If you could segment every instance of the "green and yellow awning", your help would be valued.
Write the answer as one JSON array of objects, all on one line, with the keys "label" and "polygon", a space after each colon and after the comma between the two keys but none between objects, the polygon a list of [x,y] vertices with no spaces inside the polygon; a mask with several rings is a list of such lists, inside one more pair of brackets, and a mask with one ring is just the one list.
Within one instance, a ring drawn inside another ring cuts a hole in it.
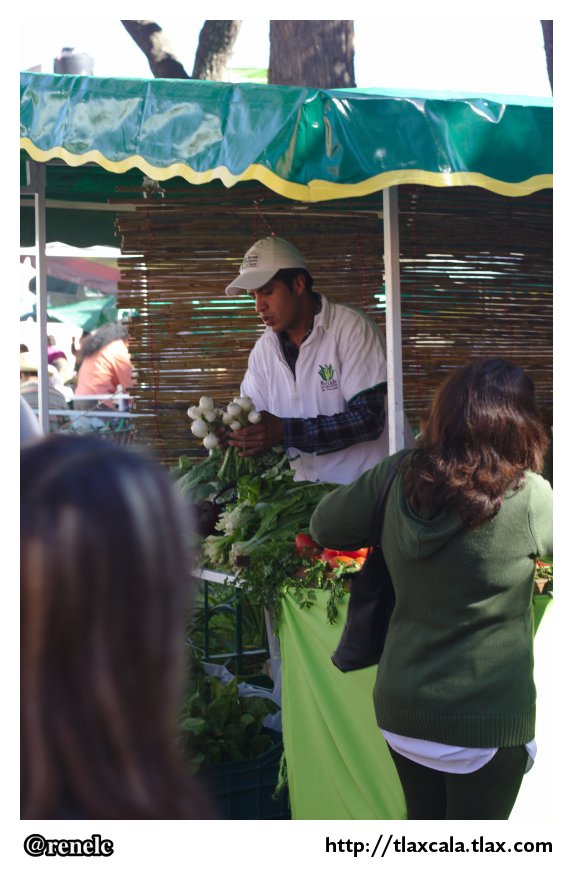
[{"label": "green and yellow awning", "polygon": [[83,76],[60,76],[26,72],[21,74],[21,147],[34,161],[46,162],[57,158],[74,167],[93,163],[114,174],[136,168],[158,182],[179,177],[194,185],[218,180],[228,187],[242,181],[257,180],[284,197],[307,202],[370,194],[392,185],[412,183],[443,187],[474,185],[506,196],[522,196],[552,186],[552,101],[548,99],[397,92],[374,90],[336,90],[181,80],[112,79]]}]

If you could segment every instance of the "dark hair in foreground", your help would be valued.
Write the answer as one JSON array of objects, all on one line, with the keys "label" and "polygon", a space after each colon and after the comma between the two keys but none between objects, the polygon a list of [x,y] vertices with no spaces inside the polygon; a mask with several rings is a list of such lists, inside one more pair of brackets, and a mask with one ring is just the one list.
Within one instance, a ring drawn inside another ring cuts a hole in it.
[{"label": "dark hair in foreground", "polygon": [[166,471],[134,451],[95,438],[55,435],[21,449],[21,804],[22,819],[84,818],[99,819],[177,819],[212,818],[210,807],[196,784],[189,780],[176,745],[176,729],[184,675],[184,627],[190,603],[189,561],[185,541],[185,507],[178,499]]},{"label": "dark hair in foreground", "polygon": [[456,506],[466,527],[474,528],[497,515],[506,491],[521,486],[527,469],[540,473],[549,441],[536,404],[534,384],[522,369],[502,359],[486,359],[468,365],[452,373],[436,391],[419,440],[420,447],[413,452],[405,483],[407,499],[415,510],[428,512],[433,515],[446,506]]}]

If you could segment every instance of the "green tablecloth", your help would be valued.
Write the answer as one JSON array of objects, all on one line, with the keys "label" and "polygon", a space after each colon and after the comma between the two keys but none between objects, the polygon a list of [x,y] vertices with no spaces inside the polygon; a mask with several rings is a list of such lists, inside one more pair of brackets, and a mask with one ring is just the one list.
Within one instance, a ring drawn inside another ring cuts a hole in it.
[{"label": "green tablecloth", "polygon": [[284,601],[281,631],[283,733],[292,815],[292,819],[406,819],[405,804],[401,786],[385,742],[374,718],[372,695],[376,667],[343,675],[331,662],[330,656],[338,641],[345,618],[346,608],[341,609],[339,622],[332,627],[326,620],[326,592],[317,591],[317,604],[307,610],[301,610],[290,594]]},{"label": "green tablecloth", "polygon": [[[337,625],[329,625],[326,618],[326,592],[317,591],[317,604],[307,610],[301,610],[291,594],[285,597],[280,635],[282,666],[283,733],[292,815],[293,819],[401,820],[406,818],[403,793],[386,745],[374,717],[372,693],[376,667],[342,675],[331,663],[330,656],[339,640],[346,613],[343,607]],[[551,600],[547,595],[534,598],[534,618],[536,629]],[[536,672],[538,687],[541,676]]]}]

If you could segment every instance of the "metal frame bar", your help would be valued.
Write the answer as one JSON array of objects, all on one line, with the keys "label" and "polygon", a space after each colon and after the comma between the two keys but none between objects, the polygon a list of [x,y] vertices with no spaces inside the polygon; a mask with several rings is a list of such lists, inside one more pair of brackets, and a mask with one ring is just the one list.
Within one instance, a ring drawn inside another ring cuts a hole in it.
[{"label": "metal frame bar", "polygon": [[398,204],[398,187],[390,187],[383,190],[384,226],[384,254],[386,301],[386,330],[388,381],[388,407],[389,453],[393,454],[404,447],[404,416],[402,350],[400,285],[400,262]]},{"label": "metal frame bar", "polygon": [[45,197],[46,181],[46,170],[44,165],[28,160],[26,164],[27,180],[27,186],[22,192],[34,194],[35,220],[36,291],[37,300],[36,307],[36,321],[38,332],[39,363],[38,378],[38,417],[40,426],[44,435],[49,433],[49,392],[47,345],[47,275],[46,252],[46,201]]},{"label": "metal frame bar", "polygon": [[[267,643],[266,647],[244,650],[243,643],[242,608],[237,592],[241,584],[234,576],[220,572],[202,569],[191,572],[193,576],[203,584],[203,610],[204,624],[203,628],[204,660],[210,662],[233,659],[235,663],[237,674],[242,674],[244,659],[264,654],[272,656],[272,632],[266,617],[268,612],[264,611],[267,634]],[[209,624],[210,605],[209,600],[209,583],[225,584],[227,580],[234,582],[228,586],[230,596],[231,606],[234,612],[235,628],[235,652],[215,653],[211,651]]]}]

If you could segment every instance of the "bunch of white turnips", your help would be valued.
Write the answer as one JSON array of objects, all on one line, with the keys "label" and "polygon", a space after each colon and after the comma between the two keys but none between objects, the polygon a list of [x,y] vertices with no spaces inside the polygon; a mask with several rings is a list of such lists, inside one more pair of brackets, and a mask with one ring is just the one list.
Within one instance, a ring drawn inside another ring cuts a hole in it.
[{"label": "bunch of white turnips", "polygon": [[216,408],[211,397],[201,396],[198,406],[192,406],[188,408],[187,415],[194,421],[191,425],[191,431],[197,438],[201,438],[204,447],[209,450],[215,449],[221,444],[217,432],[223,426],[234,431],[250,424],[260,423],[261,414],[256,410],[251,398],[246,396],[236,397],[227,405],[226,409]]}]

